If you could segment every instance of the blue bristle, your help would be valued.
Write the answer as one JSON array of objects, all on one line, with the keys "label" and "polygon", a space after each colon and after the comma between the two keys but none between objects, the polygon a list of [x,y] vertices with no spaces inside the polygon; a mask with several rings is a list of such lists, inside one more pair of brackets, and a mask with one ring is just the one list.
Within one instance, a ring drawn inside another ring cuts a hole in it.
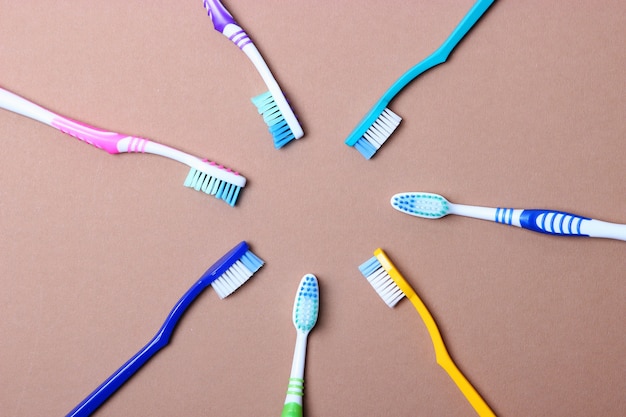
[{"label": "blue bristle", "polygon": [[402,291],[391,277],[377,256],[374,256],[359,266],[359,270],[378,294],[389,307],[393,307],[404,297],[404,293]]},{"label": "blue bristle", "polygon": [[366,159],[370,160],[375,153],[376,153],[377,149],[369,143],[366,139],[362,137],[362,138],[358,140],[354,146]]},{"label": "blue bristle", "polygon": [[313,274],[308,274],[303,277],[300,283],[296,296],[294,306],[293,321],[296,328],[301,331],[308,332],[314,327],[317,321],[319,310],[319,288],[317,279]]},{"label": "blue bristle", "polygon": [[400,116],[399,116],[386,107],[377,118],[357,141],[354,146],[365,158],[369,160],[385,142],[397,128],[402,120]]},{"label": "blue bristle", "polygon": [[359,266],[359,269],[364,276],[367,277],[371,275],[376,270],[381,267],[381,265],[378,259],[374,256]]},{"label": "blue bristle", "polygon": [[241,262],[253,273],[262,267],[264,263],[262,259],[261,259],[249,250],[241,257]]},{"label": "blue bristle", "polygon": [[[257,271],[263,266],[264,261],[254,254],[251,250],[247,249],[244,253],[214,280],[211,285],[220,298],[224,298],[232,293],[242,285]],[[246,248],[238,245],[238,249],[244,249]]]},{"label": "blue bristle", "polygon": [[224,201],[231,206],[235,205],[240,191],[242,187],[240,187],[195,169],[196,168],[191,168],[187,177],[184,183],[185,186],[206,193]]},{"label": "blue bristle", "polygon": [[268,127],[269,132],[272,134],[275,148],[279,149],[295,138],[295,136],[291,129],[288,125],[274,100],[272,95],[269,91],[251,99],[253,103],[257,108],[258,112],[263,115],[263,119]]}]

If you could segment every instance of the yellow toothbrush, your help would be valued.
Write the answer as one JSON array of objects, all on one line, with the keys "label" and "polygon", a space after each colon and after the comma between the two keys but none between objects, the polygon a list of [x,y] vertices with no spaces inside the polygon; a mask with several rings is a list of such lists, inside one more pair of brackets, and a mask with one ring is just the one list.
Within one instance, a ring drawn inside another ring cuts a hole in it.
[{"label": "yellow toothbrush", "polygon": [[450,356],[446,348],[442,337],[437,325],[429,311],[421,299],[388,258],[382,249],[378,248],[374,251],[374,256],[360,266],[359,269],[386,304],[392,308],[405,296],[411,301],[424,322],[430,335],[434,348],[437,362],[449,375],[473,407],[477,414],[482,417],[495,416],[495,414],[477,391],[458,368]]}]

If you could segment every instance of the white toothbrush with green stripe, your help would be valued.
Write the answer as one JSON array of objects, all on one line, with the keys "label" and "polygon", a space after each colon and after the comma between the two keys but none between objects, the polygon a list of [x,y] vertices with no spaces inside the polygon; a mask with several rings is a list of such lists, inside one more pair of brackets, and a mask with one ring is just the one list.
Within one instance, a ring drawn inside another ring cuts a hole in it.
[{"label": "white toothbrush with green stripe", "polygon": [[540,209],[527,209],[495,208],[453,204],[440,195],[422,192],[407,192],[394,195],[391,199],[391,206],[403,213],[419,217],[434,219],[440,218],[449,214],[453,214],[485,220],[519,227],[541,233],[562,236],[579,236],[616,239],[626,241],[626,225],[607,222],[593,219],[561,211]]},{"label": "white toothbrush with green stripe", "polygon": [[311,274],[307,274],[301,280],[295,299],[293,311],[293,322],[297,332],[296,343],[285,403],[281,417],[301,417],[303,413],[302,401],[304,393],[304,373],[307,341],[308,335],[315,325],[317,321],[319,309],[319,287],[317,278]]}]

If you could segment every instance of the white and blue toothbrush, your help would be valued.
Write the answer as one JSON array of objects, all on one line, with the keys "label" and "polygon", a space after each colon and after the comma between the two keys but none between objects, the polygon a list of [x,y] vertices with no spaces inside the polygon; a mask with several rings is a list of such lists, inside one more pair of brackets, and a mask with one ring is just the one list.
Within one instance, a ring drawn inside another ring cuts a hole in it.
[{"label": "white and blue toothbrush", "polygon": [[302,401],[304,393],[304,373],[307,341],[308,335],[315,325],[317,321],[319,309],[319,287],[317,278],[311,274],[306,274],[301,280],[299,285],[294,303],[293,312],[293,323],[297,331],[296,343],[292,365],[286,397],[281,417],[302,417],[303,413]]},{"label": "white and blue toothbrush", "polygon": [[391,199],[392,207],[403,213],[424,218],[437,219],[452,214],[475,218],[519,227],[541,233],[560,236],[579,236],[616,239],[626,241],[626,225],[607,222],[561,211],[541,209],[529,209],[495,208],[453,204],[440,195],[422,192],[405,192],[396,194]]}]

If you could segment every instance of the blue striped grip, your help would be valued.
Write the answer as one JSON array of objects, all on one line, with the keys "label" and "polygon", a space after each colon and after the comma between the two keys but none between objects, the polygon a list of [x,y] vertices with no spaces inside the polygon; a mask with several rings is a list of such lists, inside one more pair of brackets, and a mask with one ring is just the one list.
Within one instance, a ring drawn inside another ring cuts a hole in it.
[{"label": "blue striped grip", "polygon": [[584,220],[592,220],[592,219],[561,211],[534,209],[529,210],[523,210],[520,216],[520,223],[521,227],[537,232],[542,233],[561,236],[590,236],[581,232],[581,225]]}]

